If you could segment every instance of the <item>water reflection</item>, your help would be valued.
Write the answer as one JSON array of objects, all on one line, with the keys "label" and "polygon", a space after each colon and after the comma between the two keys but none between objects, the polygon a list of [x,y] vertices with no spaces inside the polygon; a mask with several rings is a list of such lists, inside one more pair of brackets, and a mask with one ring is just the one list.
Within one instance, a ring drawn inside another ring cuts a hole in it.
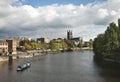
[{"label": "water reflection", "polygon": [[[97,62],[93,60],[93,55],[94,55],[92,51],[84,51],[80,52],[67,52],[55,54],[51,54],[45,55],[37,56],[33,58],[23,59],[15,60],[11,63],[5,62],[1,64],[0,65],[0,82],[119,82],[120,80],[120,71],[118,67],[115,67],[119,65],[117,65],[100,62]],[[17,65],[22,64],[29,61],[32,65],[29,69],[22,71],[24,72],[17,72],[16,69]]]},{"label": "water reflection", "polygon": [[13,66],[13,62],[8,62],[8,70],[12,70]]},{"label": "water reflection", "polygon": [[120,64],[115,63],[106,61],[100,61],[96,60],[98,61],[94,60],[93,61],[93,62],[97,68],[98,71],[96,72],[101,76],[99,77],[103,77],[105,80],[105,82],[119,82],[120,81],[119,77],[120,79]]}]

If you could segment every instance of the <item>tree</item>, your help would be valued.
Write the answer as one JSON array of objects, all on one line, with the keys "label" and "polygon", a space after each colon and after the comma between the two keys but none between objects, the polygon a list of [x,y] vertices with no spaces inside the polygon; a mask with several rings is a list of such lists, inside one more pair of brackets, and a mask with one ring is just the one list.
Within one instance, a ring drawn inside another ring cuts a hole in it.
[{"label": "tree", "polygon": [[52,45],[52,49],[56,49],[57,50],[62,49],[62,44],[60,43],[53,43]]},{"label": "tree", "polygon": [[99,34],[97,37],[97,39],[96,37],[93,43],[93,50],[97,56],[102,57],[104,56],[105,50],[103,45],[104,43],[103,38],[104,40],[104,34]]},{"label": "tree", "polygon": [[65,42],[68,46],[68,48],[74,48],[76,46],[74,42],[70,40],[65,40]]},{"label": "tree", "polygon": [[113,59],[117,61],[119,60],[120,62],[120,54],[119,56],[120,50],[120,19],[118,19],[118,26],[113,22],[109,24],[109,25],[106,30],[104,34],[98,35],[97,38],[96,37],[93,43],[93,49],[95,53],[95,55],[100,57]]},{"label": "tree", "polygon": [[32,49],[36,49],[40,48],[40,44],[36,42],[31,42],[31,45]]},{"label": "tree", "polygon": [[32,48],[31,45],[30,45],[27,43],[25,43],[23,47],[26,49],[24,50],[30,50]]},{"label": "tree", "polygon": [[37,49],[41,47],[40,45],[41,44],[34,40],[28,41],[30,40],[23,40],[21,41],[20,42],[20,47],[16,48],[19,50],[26,50]]}]

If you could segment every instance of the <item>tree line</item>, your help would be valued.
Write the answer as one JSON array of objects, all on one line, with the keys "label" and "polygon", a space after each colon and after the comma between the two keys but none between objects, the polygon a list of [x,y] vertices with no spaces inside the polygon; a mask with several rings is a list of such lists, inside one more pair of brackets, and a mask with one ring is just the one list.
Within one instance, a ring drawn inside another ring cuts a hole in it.
[{"label": "tree line", "polygon": [[65,49],[69,47],[72,47],[76,45],[71,43],[73,42],[65,40],[56,41],[54,40],[50,41],[50,43],[41,43],[37,41],[33,40],[29,41],[31,40],[22,40],[22,42],[21,40],[19,44],[20,46],[16,49],[18,50],[22,50],[23,51],[28,50],[32,50],[36,49],[34,50],[39,49],[44,49],[42,50],[46,49],[44,50],[49,49],[54,50]]},{"label": "tree line", "polygon": [[89,46],[91,49],[92,45],[92,41],[91,39],[89,45],[86,45],[82,44],[82,42],[78,42],[80,43],[76,45],[74,41],[65,39],[60,39],[56,40],[58,39],[54,40],[55,39],[52,40],[48,43],[42,43],[38,41],[33,40],[29,41],[31,40],[24,40],[20,41],[19,46],[18,45],[17,50],[23,51],[30,50],[42,49],[43,50],[51,49],[52,50],[59,50],[57,51],[61,50],[65,50],[73,48],[81,48],[82,49],[84,47],[88,47]]},{"label": "tree line", "polygon": [[116,61],[120,61],[120,19],[118,19],[118,25],[115,25],[117,24],[113,22],[109,24],[109,25],[106,30],[103,34],[99,34],[97,37],[97,38],[94,39],[93,46],[93,50],[95,54],[95,57],[98,58],[102,59],[106,58],[111,59]]}]

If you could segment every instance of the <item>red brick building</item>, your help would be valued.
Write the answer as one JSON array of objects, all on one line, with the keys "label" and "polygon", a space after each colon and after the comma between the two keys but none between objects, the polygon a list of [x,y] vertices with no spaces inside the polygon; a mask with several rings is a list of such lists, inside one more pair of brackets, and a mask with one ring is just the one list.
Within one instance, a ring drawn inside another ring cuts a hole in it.
[{"label": "red brick building", "polygon": [[17,44],[15,40],[6,40],[8,44],[8,52],[12,52],[12,54],[16,54],[17,53],[16,50],[16,46]]}]

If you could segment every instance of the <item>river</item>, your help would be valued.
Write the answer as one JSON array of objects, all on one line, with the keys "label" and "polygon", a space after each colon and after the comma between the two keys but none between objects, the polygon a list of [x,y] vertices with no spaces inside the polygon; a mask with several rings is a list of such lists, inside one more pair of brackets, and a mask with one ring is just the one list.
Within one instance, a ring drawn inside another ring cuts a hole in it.
[{"label": "river", "polygon": [[[8,62],[0,63],[0,82],[120,82],[120,68],[115,65],[111,64],[104,64],[96,63],[93,59],[93,55],[94,55],[92,51],[82,51],[78,52],[68,52],[53,54],[42,55],[31,58],[15,60],[10,65]],[[17,72],[16,69],[17,65],[22,64],[25,62],[31,62],[31,67],[21,72]]]}]

